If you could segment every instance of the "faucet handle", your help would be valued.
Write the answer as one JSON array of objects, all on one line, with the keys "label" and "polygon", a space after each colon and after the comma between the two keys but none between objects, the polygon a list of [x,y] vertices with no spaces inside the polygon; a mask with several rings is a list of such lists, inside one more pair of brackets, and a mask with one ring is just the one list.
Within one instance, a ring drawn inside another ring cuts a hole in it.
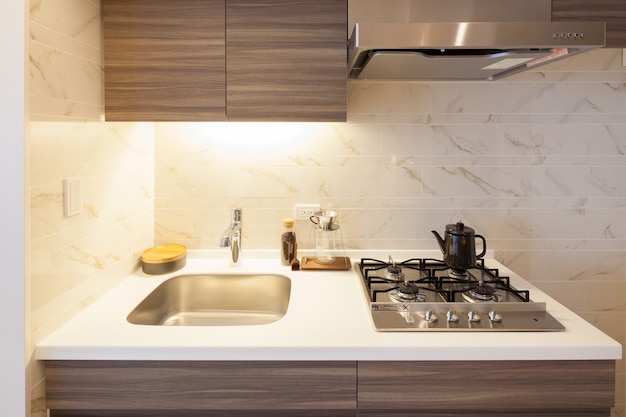
[{"label": "faucet handle", "polygon": [[232,214],[231,216],[232,222],[234,224],[240,223],[242,218],[242,209],[240,208],[232,208],[230,209]]}]

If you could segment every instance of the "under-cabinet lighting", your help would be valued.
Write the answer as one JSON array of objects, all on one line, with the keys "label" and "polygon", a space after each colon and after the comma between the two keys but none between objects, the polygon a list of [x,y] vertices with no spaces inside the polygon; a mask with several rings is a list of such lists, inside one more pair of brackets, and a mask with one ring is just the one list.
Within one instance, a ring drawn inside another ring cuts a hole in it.
[{"label": "under-cabinet lighting", "polygon": [[200,142],[204,140],[215,150],[249,156],[257,154],[262,155],[273,154],[278,151],[289,150],[294,150],[304,147],[312,146],[314,142],[326,137],[328,129],[332,129],[332,123],[264,122],[250,122],[240,123],[227,122],[223,123],[185,123],[180,125],[182,136],[188,138],[194,138]]}]

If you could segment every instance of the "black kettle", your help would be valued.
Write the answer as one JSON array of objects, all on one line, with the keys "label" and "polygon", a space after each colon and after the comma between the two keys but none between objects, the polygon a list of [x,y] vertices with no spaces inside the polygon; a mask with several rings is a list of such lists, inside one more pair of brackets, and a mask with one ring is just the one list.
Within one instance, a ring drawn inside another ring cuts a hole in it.
[{"label": "black kettle", "polygon": [[[435,236],[442,252],[444,256],[444,262],[453,269],[464,270],[475,267],[477,258],[482,258],[486,252],[486,242],[483,236],[476,234],[474,230],[470,227],[466,226],[461,222],[446,225],[445,240],[440,236],[436,230],[431,231]],[[482,251],[476,255],[475,241],[476,237],[482,240]]]}]

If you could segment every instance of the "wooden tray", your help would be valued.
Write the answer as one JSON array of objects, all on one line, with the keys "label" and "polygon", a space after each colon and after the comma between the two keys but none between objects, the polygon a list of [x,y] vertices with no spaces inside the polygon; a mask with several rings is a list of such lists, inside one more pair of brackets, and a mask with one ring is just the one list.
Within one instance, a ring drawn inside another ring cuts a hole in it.
[{"label": "wooden tray", "polygon": [[349,257],[336,257],[332,263],[318,263],[315,257],[304,256],[301,261],[300,266],[300,270],[347,270],[351,268],[351,263]]}]

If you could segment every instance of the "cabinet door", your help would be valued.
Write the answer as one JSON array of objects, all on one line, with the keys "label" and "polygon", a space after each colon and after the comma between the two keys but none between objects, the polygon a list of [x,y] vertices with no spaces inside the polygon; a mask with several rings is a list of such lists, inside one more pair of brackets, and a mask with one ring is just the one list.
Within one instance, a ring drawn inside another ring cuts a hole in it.
[{"label": "cabinet door", "polygon": [[54,411],[52,415],[83,416],[149,416],[153,417],[222,416],[354,416],[356,408],[356,362],[241,361],[46,361],[46,406]]},{"label": "cabinet door", "polygon": [[153,0],[147,1],[103,0],[105,88],[105,116],[108,121],[174,121],[197,120],[216,121],[225,119],[225,9],[224,0]]},{"label": "cabinet door", "polygon": [[377,417],[425,415],[478,417],[555,416],[609,416],[611,407],[615,405],[615,362],[608,360],[574,361],[452,361],[430,362],[358,362],[358,416]]},{"label": "cabinet door", "polygon": [[626,48],[626,3],[622,0],[552,0],[552,19],[555,21],[602,21],[606,22],[606,47],[617,48]]},{"label": "cabinet door", "polygon": [[347,81],[346,74],[347,0],[226,0],[227,44],[227,117],[229,121],[255,120],[267,121],[345,121]]}]

